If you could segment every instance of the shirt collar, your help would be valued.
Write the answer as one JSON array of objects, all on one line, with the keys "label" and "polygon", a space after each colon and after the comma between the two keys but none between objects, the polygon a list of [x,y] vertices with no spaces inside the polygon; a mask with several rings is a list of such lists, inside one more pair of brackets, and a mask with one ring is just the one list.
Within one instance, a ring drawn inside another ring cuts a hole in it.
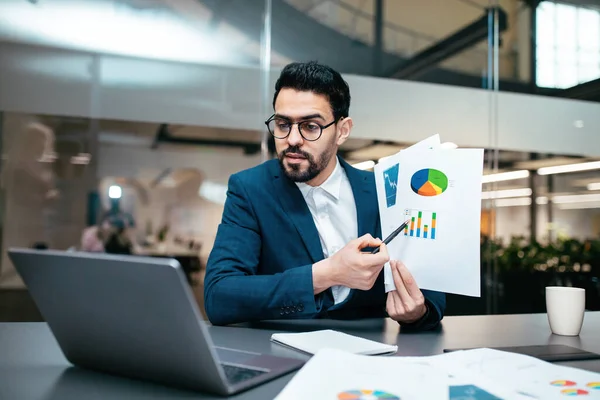
[{"label": "shirt collar", "polygon": [[[331,174],[319,187],[329,194],[331,196],[337,200],[339,199],[340,192],[343,174],[344,173],[340,163],[337,157],[335,157],[336,166]],[[305,198],[315,187],[309,185],[305,183],[296,182],[296,184],[302,193]]]}]

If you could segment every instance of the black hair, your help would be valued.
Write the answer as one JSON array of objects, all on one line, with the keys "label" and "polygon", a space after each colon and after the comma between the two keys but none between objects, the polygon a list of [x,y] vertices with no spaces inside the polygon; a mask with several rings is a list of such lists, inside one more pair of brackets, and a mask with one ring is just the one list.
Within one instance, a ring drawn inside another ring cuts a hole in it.
[{"label": "black hair", "polygon": [[286,65],[282,71],[275,85],[275,91],[273,101],[273,108],[281,88],[289,88],[301,91],[310,91],[316,94],[324,95],[328,98],[334,117],[336,121],[343,117],[348,117],[351,99],[349,87],[346,81],[342,78],[341,74],[332,68],[314,61],[304,63],[294,62]]}]

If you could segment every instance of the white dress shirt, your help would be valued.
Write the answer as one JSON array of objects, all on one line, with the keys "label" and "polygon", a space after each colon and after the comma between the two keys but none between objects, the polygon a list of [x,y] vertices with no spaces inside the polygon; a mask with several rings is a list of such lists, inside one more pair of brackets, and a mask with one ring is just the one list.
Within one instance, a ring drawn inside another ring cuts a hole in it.
[{"label": "white dress shirt", "polygon": [[[317,228],[325,258],[329,257],[342,248],[350,241],[357,238],[358,232],[356,207],[351,185],[343,168],[336,156],[335,160],[336,166],[331,175],[319,186],[314,187],[304,183],[296,183],[305,199]],[[332,291],[336,305],[345,300],[351,290],[346,286],[333,286]]]}]

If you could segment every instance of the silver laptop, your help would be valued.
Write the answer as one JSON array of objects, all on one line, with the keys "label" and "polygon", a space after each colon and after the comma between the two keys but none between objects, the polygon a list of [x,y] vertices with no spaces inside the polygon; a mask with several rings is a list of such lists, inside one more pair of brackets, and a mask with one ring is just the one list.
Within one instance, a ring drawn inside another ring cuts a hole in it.
[{"label": "silver laptop", "polygon": [[9,256],[25,283],[68,361],[75,365],[108,373],[156,382],[166,385],[223,395],[235,394],[300,368],[305,361],[215,347],[179,263],[173,259],[26,249],[9,249]]}]

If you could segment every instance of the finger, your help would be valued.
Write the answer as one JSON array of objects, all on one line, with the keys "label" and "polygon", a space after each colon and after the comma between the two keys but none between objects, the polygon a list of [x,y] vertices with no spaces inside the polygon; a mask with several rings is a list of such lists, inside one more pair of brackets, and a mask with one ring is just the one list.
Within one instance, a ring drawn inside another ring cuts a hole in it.
[{"label": "finger", "polygon": [[356,248],[361,249],[367,247],[375,247],[379,246],[382,242],[380,239],[374,238],[369,234],[366,234],[358,238],[353,241]]},{"label": "finger", "polygon": [[382,265],[388,262],[390,259],[387,246],[385,243],[381,243],[380,247],[380,251],[374,255],[374,261],[372,261],[378,265]]},{"label": "finger", "polygon": [[391,268],[394,281],[400,302],[403,304],[409,304],[413,301],[403,281],[399,271],[399,265],[400,263],[396,260],[392,260],[390,263]]},{"label": "finger", "polygon": [[397,317],[404,314],[404,308],[398,296],[397,291],[388,291],[387,306],[387,311],[389,316],[393,318]]},{"label": "finger", "polygon": [[416,298],[420,294],[420,290],[414,278],[408,269],[403,263],[398,261],[397,266],[398,271],[406,289],[412,298]]},{"label": "finger", "polygon": [[394,304],[393,295],[392,297],[393,291],[391,291],[387,293],[386,306],[386,310],[389,316],[390,315],[391,316],[395,309]]}]

